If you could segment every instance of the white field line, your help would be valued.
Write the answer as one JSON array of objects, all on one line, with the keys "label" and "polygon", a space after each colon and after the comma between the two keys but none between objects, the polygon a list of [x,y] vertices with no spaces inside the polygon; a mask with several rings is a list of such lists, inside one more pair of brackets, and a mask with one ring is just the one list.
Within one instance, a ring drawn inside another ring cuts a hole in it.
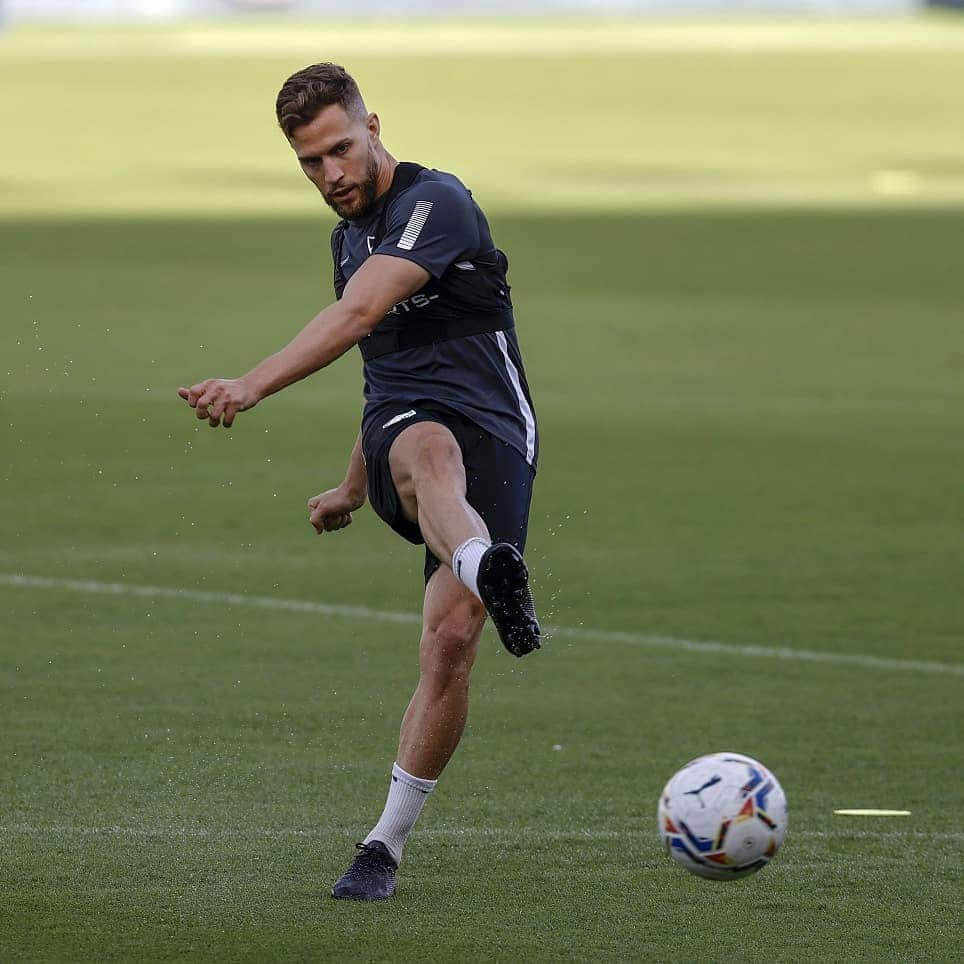
[{"label": "white field line", "polygon": [[[0,826],[0,836],[49,836],[157,838],[165,839],[190,838],[225,839],[236,838],[291,839],[328,837],[335,835],[353,836],[359,828],[346,826],[321,826],[309,828],[279,828],[257,827],[245,828],[155,827],[112,825],[97,826],[13,824]],[[622,840],[650,832],[650,827],[620,830],[596,828],[555,829],[549,828],[448,827],[443,826],[418,829],[417,836],[425,838],[475,838],[516,841],[523,840],[568,841],[591,840]],[[840,828],[835,830],[799,831],[789,830],[788,837],[810,839],[888,839],[957,842],[964,840],[964,831],[932,831],[849,829]]]},{"label": "white field line", "polygon": [[[16,573],[0,573],[0,585],[30,589],[51,589],[93,594],[185,601],[305,613],[418,626],[421,622],[419,614],[373,609],[366,607],[194,589],[150,586],[33,576]],[[863,654],[839,653],[755,645],[743,645],[705,640],[701,641],[654,634],[620,632],[581,627],[545,626],[547,638],[580,640],[679,650],[699,653],[758,658],[769,658],[800,662],[833,664],[902,672],[917,672],[964,676],[964,664],[900,659]]]},{"label": "white field line", "polygon": [[16,587],[61,589],[89,594],[114,595],[156,599],[172,599],[210,604],[220,604],[352,618],[366,620],[420,625],[421,620],[419,614],[377,610],[364,607],[309,601],[292,600],[276,597],[248,595],[202,590],[50,578],[0,572],[0,584]]}]

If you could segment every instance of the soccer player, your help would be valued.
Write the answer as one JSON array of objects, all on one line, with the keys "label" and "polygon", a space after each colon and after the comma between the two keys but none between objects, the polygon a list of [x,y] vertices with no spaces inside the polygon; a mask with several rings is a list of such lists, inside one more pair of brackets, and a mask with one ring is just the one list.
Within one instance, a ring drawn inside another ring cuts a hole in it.
[{"label": "soccer player", "polygon": [[520,657],[540,647],[541,637],[522,556],[538,450],[535,417],[514,327],[505,256],[494,244],[486,218],[468,190],[454,175],[394,159],[381,142],[379,116],[368,112],[355,81],[341,66],[325,63],[305,68],[287,79],[277,98],[277,119],[306,175],[340,219],[332,234],[336,301],[317,314],[289,344],[238,379],[207,379],[178,392],[212,427],[230,427],[238,413],[326,366],[357,344],[363,357],[365,402],[360,430],[343,483],[308,500],[310,523],[319,534],[344,528],[367,499],[389,527],[414,544],[425,544],[425,584],[419,682],[404,716],[385,809],[331,895],[372,901],[392,896],[406,838],[462,736],[467,714],[469,677],[487,613],[508,651]]}]

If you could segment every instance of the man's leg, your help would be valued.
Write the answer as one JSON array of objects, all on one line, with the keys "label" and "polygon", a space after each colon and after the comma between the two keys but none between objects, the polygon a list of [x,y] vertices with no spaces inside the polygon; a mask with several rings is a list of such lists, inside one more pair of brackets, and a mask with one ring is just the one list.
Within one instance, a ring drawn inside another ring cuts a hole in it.
[{"label": "man's leg", "polygon": [[418,524],[427,546],[436,557],[448,566],[456,549],[470,539],[477,537],[489,543],[490,535],[484,522],[466,499],[466,480],[461,449],[451,431],[438,422],[421,422],[410,426],[396,438],[389,451],[389,465],[405,517]]},{"label": "man's leg", "polygon": [[[419,422],[408,427],[394,440],[389,453],[389,466],[405,517],[417,524],[430,551],[453,570],[458,580],[482,601],[507,649],[516,656],[524,656],[541,646],[541,633],[528,585],[528,572],[520,552],[510,543],[492,544],[484,521],[466,499],[466,478],[462,452],[454,435],[445,425],[435,422]],[[506,487],[503,498],[512,500],[514,493]],[[501,484],[508,487],[508,480],[503,478]]]},{"label": "man's leg", "polygon": [[447,566],[439,566],[426,586],[419,656],[420,673],[418,685],[402,721],[398,752],[383,814],[364,840],[359,856],[331,891],[334,897],[368,900],[383,899],[393,895],[395,871],[401,859],[405,843],[436,781],[459,743],[467,719],[469,674],[476,655],[486,613],[480,601],[458,581]]},{"label": "man's leg", "polygon": [[467,719],[469,674],[475,659],[485,618],[485,611],[480,601],[459,582],[448,567],[442,565],[433,574],[426,588],[419,656],[419,682],[401,724],[397,762],[408,773],[426,780],[436,780],[453,753],[461,737]]},{"label": "man's leg", "polygon": [[[504,542],[492,547],[487,526],[466,499],[466,479],[461,450],[451,431],[439,423],[425,422],[410,426],[396,438],[389,452],[391,475],[407,519],[418,524],[429,549],[442,563],[428,582],[423,610],[419,684],[402,721],[398,753],[383,814],[360,847],[360,854],[331,891],[334,897],[373,900],[390,897],[395,891],[395,874],[407,838],[427,798],[461,738],[467,715],[469,674],[475,658],[487,609],[491,614],[504,644],[518,656],[539,646],[539,628],[532,608],[524,562],[515,547]],[[453,570],[471,567],[474,558],[476,576],[458,579]]]}]

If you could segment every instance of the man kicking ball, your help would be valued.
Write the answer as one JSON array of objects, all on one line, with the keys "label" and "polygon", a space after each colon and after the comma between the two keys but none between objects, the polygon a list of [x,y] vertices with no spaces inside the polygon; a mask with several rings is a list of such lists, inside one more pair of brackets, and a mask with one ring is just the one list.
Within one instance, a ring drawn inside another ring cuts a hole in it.
[{"label": "man kicking ball", "polygon": [[406,839],[463,733],[468,709],[468,681],[487,613],[508,651],[521,657],[540,647],[541,637],[522,556],[538,450],[535,417],[514,326],[505,255],[495,247],[486,218],[464,185],[454,175],[393,159],[381,142],[379,116],[368,112],[355,82],[342,67],[327,63],[305,68],[287,79],[277,98],[277,118],[304,172],[341,220],[332,233],[336,301],[316,315],[291,342],[238,379],[208,379],[178,392],[213,427],[230,427],[238,413],[326,366],[357,344],[364,360],[365,402],[361,427],[343,483],[309,500],[310,522],[319,534],[345,528],[368,497],[377,514],[405,539],[425,546],[425,588],[418,685],[402,720],[398,750],[384,811],[331,893],[336,898],[375,900],[392,897]]}]

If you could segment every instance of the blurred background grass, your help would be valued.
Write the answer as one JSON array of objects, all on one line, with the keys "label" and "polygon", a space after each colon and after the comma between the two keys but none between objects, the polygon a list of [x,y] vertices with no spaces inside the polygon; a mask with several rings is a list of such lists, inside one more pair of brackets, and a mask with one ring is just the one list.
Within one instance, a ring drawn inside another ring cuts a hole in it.
[{"label": "blurred background grass", "polygon": [[312,214],[312,198],[273,121],[273,96],[290,70],[323,58],[350,64],[372,109],[382,116],[385,141],[396,154],[459,172],[489,210],[628,212],[660,206],[774,205],[957,206],[964,200],[964,136],[961,125],[964,23],[943,16],[889,21],[677,22],[673,21],[504,23],[325,23],[191,26],[63,32],[27,26],[0,37],[0,104],[10,132],[0,165],[0,216],[103,214]]}]

